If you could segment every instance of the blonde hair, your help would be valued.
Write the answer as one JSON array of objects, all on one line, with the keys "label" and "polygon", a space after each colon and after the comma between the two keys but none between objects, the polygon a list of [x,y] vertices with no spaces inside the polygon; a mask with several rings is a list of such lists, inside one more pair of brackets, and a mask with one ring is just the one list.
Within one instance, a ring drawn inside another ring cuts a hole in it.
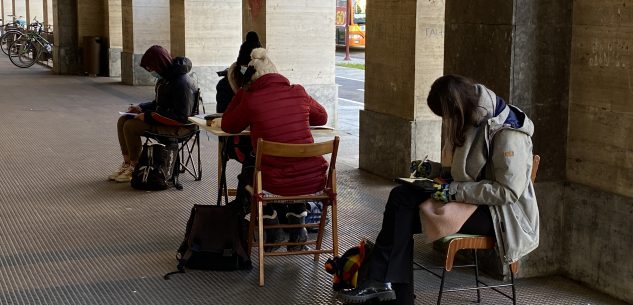
[{"label": "blonde hair", "polygon": [[249,66],[253,66],[256,72],[252,76],[251,80],[254,81],[258,78],[266,74],[273,73],[278,73],[277,69],[273,62],[270,59],[267,54],[267,50],[264,48],[255,48],[251,53],[251,61],[249,62]]}]

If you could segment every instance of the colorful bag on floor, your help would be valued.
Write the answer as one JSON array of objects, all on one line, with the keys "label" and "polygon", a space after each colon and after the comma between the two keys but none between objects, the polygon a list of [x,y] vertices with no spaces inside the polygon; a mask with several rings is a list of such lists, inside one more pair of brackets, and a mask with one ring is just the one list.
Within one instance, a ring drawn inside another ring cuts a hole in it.
[{"label": "colorful bag on floor", "polygon": [[333,291],[339,291],[345,289],[349,289],[356,288],[360,272],[363,265],[367,262],[374,244],[370,241],[363,239],[358,246],[348,249],[341,257],[337,256],[326,261],[325,268],[328,273],[333,274]]}]

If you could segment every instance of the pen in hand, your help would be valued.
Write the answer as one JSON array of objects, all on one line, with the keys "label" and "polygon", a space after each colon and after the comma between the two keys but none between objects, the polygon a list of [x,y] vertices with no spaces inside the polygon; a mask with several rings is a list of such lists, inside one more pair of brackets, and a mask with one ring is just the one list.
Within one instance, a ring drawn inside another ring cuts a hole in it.
[{"label": "pen in hand", "polygon": [[128,108],[127,112],[134,113],[139,113],[141,112],[141,108],[140,107],[136,105],[130,104]]}]

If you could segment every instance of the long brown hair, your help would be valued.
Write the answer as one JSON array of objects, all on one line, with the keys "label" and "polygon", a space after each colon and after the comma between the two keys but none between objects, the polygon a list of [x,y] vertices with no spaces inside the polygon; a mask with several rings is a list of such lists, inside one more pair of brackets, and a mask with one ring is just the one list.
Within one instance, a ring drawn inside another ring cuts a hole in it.
[{"label": "long brown hair", "polygon": [[446,75],[439,78],[432,84],[431,89],[427,98],[427,104],[434,114],[441,116],[444,120],[443,124],[448,124],[446,135],[455,147],[464,145],[465,137],[464,133],[467,127],[476,124],[474,120],[474,116],[478,103],[479,96],[477,95],[474,83],[471,79],[458,75]]}]

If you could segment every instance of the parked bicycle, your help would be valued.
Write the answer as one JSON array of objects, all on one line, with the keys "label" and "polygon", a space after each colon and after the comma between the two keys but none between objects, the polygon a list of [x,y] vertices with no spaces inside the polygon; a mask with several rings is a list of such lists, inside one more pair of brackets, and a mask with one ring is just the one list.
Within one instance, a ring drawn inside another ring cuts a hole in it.
[{"label": "parked bicycle", "polygon": [[16,40],[12,42],[9,48],[9,57],[11,62],[18,67],[25,68],[31,67],[36,61],[46,61],[52,57],[52,49],[53,45],[36,31],[30,31],[25,33]]},{"label": "parked bicycle", "polygon": [[12,18],[12,21],[5,24],[3,22],[1,31],[5,32],[9,30],[16,29],[18,28],[23,29],[17,21],[17,17],[16,19],[15,15],[7,15],[7,16]]},{"label": "parked bicycle", "polygon": [[12,29],[5,32],[5,33],[0,36],[0,48],[5,55],[9,55],[8,50],[9,50],[9,46],[21,36],[22,36],[23,32],[24,31],[16,29]]},{"label": "parked bicycle", "polygon": [[8,48],[10,44],[23,34],[24,30],[16,21],[15,15],[9,15],[7,16],[12,17],[13,21],[3,25],[1,30],[2,34],[0,36],[0,48],[5,55],[8,55]]}]

